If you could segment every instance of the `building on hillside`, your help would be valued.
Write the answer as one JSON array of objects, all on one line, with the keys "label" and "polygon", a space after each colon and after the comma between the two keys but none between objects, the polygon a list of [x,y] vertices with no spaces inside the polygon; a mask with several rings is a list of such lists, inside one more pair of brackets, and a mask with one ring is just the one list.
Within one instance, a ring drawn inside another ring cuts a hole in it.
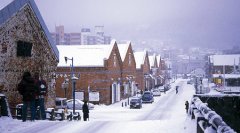
[{"label": "building on hillside", "polygon": [[136,63],[137,76],[136,80],[138,85],[138,88],[142,91],[146,90],[150,90],[151,89],[150,86],[150,66],[149,62],[148,53],[145,49],[144,51],[136,52],[134,52],[134,55]]},{"label": "building on hillside", "polygon": [[158,76],[157,73],[158,75],[157,70],[158,70],[157,57],[155,53],[153,55],[149,55],[148,58],[149,58],[150,70],[150,76],[151,80],[150,84],[150,88],[155,88],[153,87],[157,86],[157,80]]},{"label": "building on hillside", "polygon": [[[112,42],[111,45],[80,45],[76,46],[72,45],[59,45],[57,46],[60,53],[60,61],[58,65],[57,71],[56,86],[56,93],[57,97],[63,97],[72,98],[71,80],[69,80],[71,77],[71,66],[70,68],[71,61],[66,63],[64,57],[73,58],[73,64],[74,68],[73,71],[75,76],[80,77],[76,82],[76,91],[75,93],[77,98],[81,100],[88,100],[91,102],[98,103],[111,104],[121,100],[121,72],[122,62],[118,48],[116,42]],[[66,93],[64,92],[64,85],[68,80],[68,85],[66,86]]]},{"label": "building on hillside", "polygon": [[55,27],[55,32],[51,33],[51,35],[53,39],[55,44],[58,45],[88,45],[105,44],[110,44],[111,40],[111,37],[109,36],[104,35],[103,26],[95,26],[95,31],[93,32],[91,32],[91,29],[87,28],[83,28],[82,27],[81,32],[67,33],[65,33],[63,24]]},{"label": "building on hillside", "polygon": [[33,0],[14,0],[8,5],[0,11],[0,71],[0,93],[4,93],[8,99],[11,107],[15,107],[15,105],[21,103],[22,101],[21,95],[17,92],[17,85],[20,81],[22,77],[23,71],[28,71],[32,73],[39,72],[47,82],[48,86],[48,92],[46,106],[49,107],[53,107],[55,104],[55,86],[54,75],[57,67],[58,59],[58,51],[56,47],[52,42],[52,38],[36,5]]},{"label": "building on hillside", "polygon": [[[232,82],[239,77],[240,73],[240,56],[239,54],[235,54],[233,55],[213,55],[209,56],[208,68],[206,73],[208,78],[219,86],[224,86],[224,84],[227,85],[231,83],[229,82]],[[239,80],[236,80],[236,84],[238,84]],[[226,77],[229,80],[229,81],[226,81]],[[230,81],[231,79],[233,81]]]},{"label": "building on hillside", "polygon": [[163,62],[161,56],[162,55],[157,55],[156,59],[157,57],[157,68],[158,66],[157,73],[157,86],[162,86],[164,82],[164,78],[162,77],[164,77],[162,71],[163,66]]},{"label": "building on hillside", "polygon": [[123,94],[124,98],[135,95],[138,90],[136,83],[136,64],[132,47],[131,42],[127,42],[126,44],[118,44],[118,46],[121,57],[123,63],[122,64],[122,80],[123,84],[122,84],[124,89]]},{"label": "building on hillside", "polygon": [[166,84],[170,83],[172,78],[173,78],[172,69],[172,62],[167,58],[163,60],[165,61],[162,63],[164,63],[164,67],[162,68],[164,68],[162,72],[163,72],[164,78],[164,84]]},{"label": "building on hillside", "polygon": [[73,33],[65,33],[64,28],[64,26],[62,25],[58,26],[55,27],[55,32],[51,33],[51,35],[55,44],[58,45],[71,45],[69,44],[74,45],[81,45],[81,35],[80,31],[78,34],[77,32]]},{"label": "building on hillside", "polygon": [[225,73],[231,73],[240,69],[239,66],[240,68],[240,54],[235,54],[233,55],[213,55],[209,56],[209,73],[212,74],[223,74],[224,69],[223,69],[225,66]]},{"label": "building on hillside", "polygon": [[206,65],[206,61],[202,55],[200,56],[201,55],[196,56],[192,55],[191,56],[187,55],[179,55],[177,56],[178,60],[175,64],[176,72],[178,74],[189,74],[193,71],[197,69],[204,69],[205,65]]}]

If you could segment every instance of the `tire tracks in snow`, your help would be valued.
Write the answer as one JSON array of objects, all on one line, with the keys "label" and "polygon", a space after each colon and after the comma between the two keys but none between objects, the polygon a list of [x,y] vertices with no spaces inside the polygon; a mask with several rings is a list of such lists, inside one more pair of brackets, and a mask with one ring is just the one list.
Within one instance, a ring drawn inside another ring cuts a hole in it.
[{"label": "tire tracks in snow", "polygon": [[71,132],[74,133],[78,133],[82,132],[87,133],[99,133],[97,132],[101,133],[106,132],[107,128],[108,126],[109,128],[110,121],[93,121],[95,122],[91,122],[84,127],[85,128],[81,128],[77,130],[75,131],[77,132]]},{"label": "tire tracks in snow", "polygon": [[141,117],[142,118],[136,119],[139,120],[155,120],[168,119],[166,118],[170,116],[168,115],[170,111],[174,105],[173,103],[178,101],[177,100],[178,95],[182,95],[181,94],[183,90],[182,88],[183,88],[184,81],[181,81],[181,82],[177,84],[181,87],[179,87],[178,94],[175,94],[175,88],[170,89],[169,93],[167,95],[164,99],[160,99],[157,103],[155,108],[154,108],[146,114]]}]

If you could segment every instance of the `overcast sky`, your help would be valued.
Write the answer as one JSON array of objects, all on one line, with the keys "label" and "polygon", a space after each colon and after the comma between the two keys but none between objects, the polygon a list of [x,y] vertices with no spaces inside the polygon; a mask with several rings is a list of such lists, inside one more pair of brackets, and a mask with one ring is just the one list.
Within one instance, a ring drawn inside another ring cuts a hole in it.
[{"label": "overcast sky", "polygon": [[[221,46],[228,47],[226,46],[240,45],[240,0],[35,0],[46,23],[50,31],[54,31],[55,25],[64,25],[66,32],[79,32],[82,27],[87,27],[92,28],[96,25],[104,25],[106,33],[112,36],[118,40],[157,40],[179,46],[201,46],[208,47],[206,46],[214,47]],[[13,0],[0,0],[1,7]]]}]

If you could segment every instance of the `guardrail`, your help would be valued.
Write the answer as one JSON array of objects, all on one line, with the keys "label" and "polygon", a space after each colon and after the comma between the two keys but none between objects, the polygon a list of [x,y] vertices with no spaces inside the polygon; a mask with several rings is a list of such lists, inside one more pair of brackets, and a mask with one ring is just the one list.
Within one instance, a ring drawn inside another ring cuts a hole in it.
[{"label": "guardrail", "polygon": [[216,112],[211,110],[207,105],[207,104],[202,102],[198,97],[194,97],[191,102],[190,109],[190,114],[192,115],[192,119],[198,118],[197,119],[197,133],[204,133],[204,131],[209,130],[215,131],[217,133],[237,133],[223,121],[221,116],[219,116]]}]

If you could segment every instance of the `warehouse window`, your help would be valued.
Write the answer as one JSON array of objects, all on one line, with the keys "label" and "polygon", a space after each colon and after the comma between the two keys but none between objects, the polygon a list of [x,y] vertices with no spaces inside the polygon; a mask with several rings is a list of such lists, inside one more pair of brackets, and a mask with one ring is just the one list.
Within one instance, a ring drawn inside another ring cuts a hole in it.
[{"label": "warehouse window", "polygon": [[17,57],[31,57],[32,45],[32,43],[22,41],[18,41],[17,44]]},{"label": "warehouse window", "polygon": [[116,54],[114,54],[114,62],[113,63],[114,67],[116,67],[117,59],[116,58]]},{"label": "warehouse window", "polygon": [[2,55],[3,54],[7,53],[7,45],[8,44],[4,43],[2,44],[1,45],[2,49],[1,50]]},{"label": "warehouse window", "polygon": [[129,65],[131,65],[132,59],[131,53],[129,53]]}]

